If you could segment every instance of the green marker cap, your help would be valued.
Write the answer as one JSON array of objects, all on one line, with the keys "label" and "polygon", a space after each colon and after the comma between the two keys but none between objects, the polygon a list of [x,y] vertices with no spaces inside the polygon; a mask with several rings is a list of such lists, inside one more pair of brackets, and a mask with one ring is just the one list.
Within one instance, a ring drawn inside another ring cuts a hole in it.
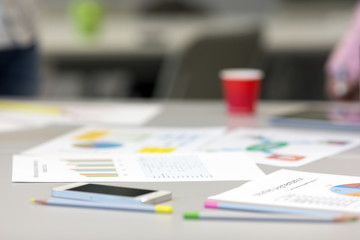
[{"label": "green marker cap", "polygon": [[189,219],[197,219],[199,218],[199,214],[196,212],[185,212],[183,215],[184,218]]}]

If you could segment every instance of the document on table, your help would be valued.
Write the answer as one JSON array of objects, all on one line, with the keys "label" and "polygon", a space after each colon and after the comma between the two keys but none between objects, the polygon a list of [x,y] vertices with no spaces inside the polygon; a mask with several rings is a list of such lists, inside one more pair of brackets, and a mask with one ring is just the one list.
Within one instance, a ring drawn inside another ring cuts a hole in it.
[{"label": "document on table", "polygon": [[300,111],[297,111],[286,114],[275,116],[269,119],[270,124],[277,126],[302,127],[335,129],[353,131],[360,131],[360,110],[359,106],[336,106],[336,105],[326,109],[304,109]]},{"label": "document on table", "polygon": [[195,151],[201,148],[209,142],[219,137],[225,132],[225,128],[221,127],[197,128],[132,128],[98,127],[86,127],[76,130],[45,143],[38,146],[25,152],[27,154],[70,155],[82,154],[107,155],[130,153],[168,153],[191,152]]},{"label": "document on table", "polygon": [[138,126],[144,124],[153,118],[157,115],[162,111],[162,107],[160,104],[152,103],[112,103],[90,102],[92,103],[84,102],[55,102],[50,105],[58,108],[62,111],[64,118],[70,123],[93,124],[98,124],[102,123],[107,124],[120,124]]},{"label": "document on table", "polygon": [[250,182],[246,183],[238,188],[210,197],[211,200],[223,201],[242,204],[249,204],[306,209],[355,213],[360,213],[360,177],[345,176],[304,172],[288,170],[280,170],[273,173]]},{"label": "document on table", "polygon": [[360,145],[360,137],[352,135],[332,132],[328,133],[312,131],[308,132],[304,131],[288,130],[271,128],[263,129],[249,129],[241,128],[233,131],[212,143],[204,148],[204,152],[246,152],[256,163],[286,167],[297,167],[350,149]]},{"label": "document on table", "polygon": [[193,181],[216,181],[239,180],[251,180],[265,175],[257,166],[254,162],[241,153],[220,153],[218,154],[194,153],[192,154],[121,154],[114,157],[76,156],[71,156],[55,157],[54,155],[44,156],[40,156],[18,155],[13,157],[13,163],[12,182],[130,182],[170,182]]},{"label": "document on table", "polygon": [[30,114],[16,113],[2,112],[0,109],[0,132],[5,132],[23,130],[27,130],[31,129],[40,128],[49,125],[49,122],[56,122],[58,119],[58,117],[46,116],[45,118],[41,117],[43,116]]},{"label": "document on table", "polygon": [[146,103],[122,103],[66,102],[51,102],[43,103],[31,101],[20,101],[0,100],[0,131],[6,131],[17,130],[47,126],[51,124],[120,124],[137,126],[144,124],[161,112],[162,108],[160,104]]}]

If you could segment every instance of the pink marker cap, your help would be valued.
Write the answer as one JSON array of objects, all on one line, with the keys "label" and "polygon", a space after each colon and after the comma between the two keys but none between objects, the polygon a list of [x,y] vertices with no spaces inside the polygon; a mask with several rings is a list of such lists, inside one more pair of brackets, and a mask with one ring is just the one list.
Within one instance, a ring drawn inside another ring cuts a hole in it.
[{"label": "pink marker cap", "polygon": [[204,207],[207,208],[218,208],[218,202],[214,201],[205,201],[204,203]]}]

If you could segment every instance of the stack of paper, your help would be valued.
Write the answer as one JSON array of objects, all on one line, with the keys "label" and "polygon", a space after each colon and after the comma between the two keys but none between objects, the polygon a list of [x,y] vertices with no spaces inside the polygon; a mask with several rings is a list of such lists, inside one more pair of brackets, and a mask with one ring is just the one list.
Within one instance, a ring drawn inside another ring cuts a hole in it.
[{"label": "stack of paper", "polygon": [[277,126],[299,127],[322,128],[356,131],[360,131],[360,108],[349,108],[341,107],[335,108],[335,107],[326,111],[322,110],[305,110],[282,115],[277,116],[270,118],[270,124]]},{"label": "stack of paper", "polygon": [[245,184],[238,188],[210,197],[209,199],[223,202],[227,202],[239,204],[248,204],[257,206],[278,207],[283,207],[293,209],[307,209],[325,211],[333,211],[345,213],[351,213],[360,214],[360,177],[356,177],[335,175],[314,173],[286,170],[280,170],[278,171]]}]

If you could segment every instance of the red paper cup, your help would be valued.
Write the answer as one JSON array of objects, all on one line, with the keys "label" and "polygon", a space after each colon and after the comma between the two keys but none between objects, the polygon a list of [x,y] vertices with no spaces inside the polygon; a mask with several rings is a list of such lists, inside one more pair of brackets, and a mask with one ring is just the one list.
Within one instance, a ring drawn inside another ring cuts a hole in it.
[{"label": "red paper cup", "polygon": [[240,114],[253,114],[256,110],[256,104],[259,96],[260,88],[260,84],[264,74],[261,70],[257,69],[225,69],[220,72],[220,77],[222,81],[223,91],[224,96],[226,101],[227,107],[229,113]]}]

